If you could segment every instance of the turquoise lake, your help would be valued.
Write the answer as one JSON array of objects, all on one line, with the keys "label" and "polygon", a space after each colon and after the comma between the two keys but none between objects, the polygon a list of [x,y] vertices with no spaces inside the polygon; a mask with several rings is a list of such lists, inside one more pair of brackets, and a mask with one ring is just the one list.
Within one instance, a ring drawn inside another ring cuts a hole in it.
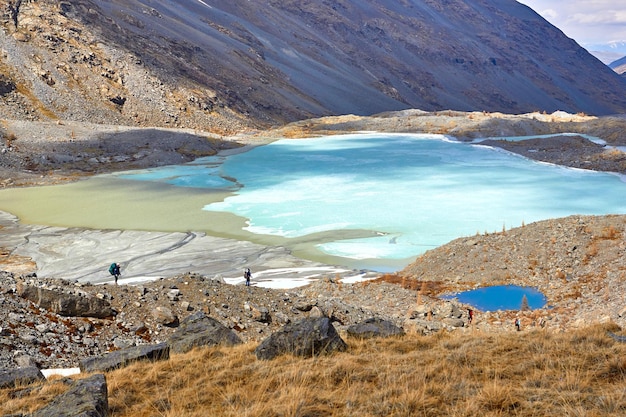
[{"label": "turquoise lake", "polygon": [[[208,203],[197,210],[232,213],[245,219],[245,230],[259,236],[279,236],[287,240],[323,234],[324,239],[314,246],[316,250],[364,268],[375,266],[379,270],[395,270],[425,251],[459,237],[503,230],[540,220],[578,214],[626,214],[626,182],[619,175],[574,169],[537,162],[490,147],[453,141],[438,135],[382,134],[356,134],[308,139],[284,139],[231,156],[203,158],[191,164],[116,174],[120,180],[146,181],[190,188],[228,191],[233,193],[222,201]],[[345,231],[355,231],[354,236],[345,239]]]}]

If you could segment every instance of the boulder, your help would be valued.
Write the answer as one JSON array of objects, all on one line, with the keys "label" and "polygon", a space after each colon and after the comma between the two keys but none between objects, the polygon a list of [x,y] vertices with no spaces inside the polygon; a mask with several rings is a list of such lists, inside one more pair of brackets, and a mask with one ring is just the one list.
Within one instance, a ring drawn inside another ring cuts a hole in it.
[{"label": "boulder", "polygon": [[431,307],[423,304],[419,304],[421,305],[417,305],[414,309],[409,311],[408,314],[408,318],[411,319],[423,319],[428,317],[432,315],[432,311]]},{"label": "boulder", "polygon": [[182,321],[179,328],[168,338],[167,343],[171,351],[177,353],[184,353],[190,351],[195,347],[220,345],[227,345],[231,346],[243,343],[237,334],[231,329],[225,326],[215,319],[206,315],[204,312],[198,312],[189,316]]},{"label": "boulder", "polygon": [[178,301],[181,294],[180,290],[176,288],[172,289],[170,289],[167,294],[168,299],[171,301]]},{"label": "boulder", "polygon": [[414,333],[426,335],[432,334],[437,332],[443,329],[444,325],[440,321],[430,320],[412,319],[408,319],[404,321],[403,326],[405,330],[410,333]]},{"label": "boulder", "polygon": [[464,327],[465,323],[463,319],[453,317],[443,318],[442,322],[448,326],[456,328]]},{"label": "boulder", "polygon": [[[364,314],[364,311],[360,310],[360,311],[354,306],[347,303],[340,299],[333,298],[322,301],[318,299],[318,306],[324,314],[324,316],[330,318],[332,322],[336,322],[342,325],[350,323],[353,323],[352,317],[357,314]],[[310,318],[313,314],[314,307],[309,314]]]},{"label": "boulder", "polygon": [[352,337],[363,339],[369,338],[384,337],[399,336],[404,334],[404,330],[389,321],[378,318],[369,318],[362,322],[348,327],[347,334]]},{"label": "boulder", "polygon": [[56,397],[51,403],[36,412],[32,413],[32,417],[104,417],[109,416],[108,405],[107,384],[104,374],[97,374],[87,378],[76,380],[66,393]]},{"label": "boulder", "polygon": [[348,348],[345,342],[339,335],[329,319],[325,317],[317,318],[308,317],[298,322],[285,325],[284,327],[266,339],[256,348],[255,353],[258,359],[272,359],[278,356],[286,353],[304,357],[310,357],[322,354],[327,354],[336,351],[344,351]]},{"label": "boulder", "polygon": [[282,325],[290,323],[291,321],[290,317],[286,314],[282,312],[278,311],[273,314],[276,323],[282,324]]},{"label": "boulder", "polygon": [[310,302],[306,301],[297,301],[294,307],[296,309],[303,312],[307,312],[311,310],[313,308],[314,304]]},{"label": "boulder", "polygon": [[271,316],[268,309],[264,307],[251,304],[250,307],[251,309],[252,319],[258,322],[265,323],[270,323],[271,321]]},{"label": "boulder", "polygon": [[31,356],[24,354],[22,354],[15,357],[14,360],[18,367],[23,368],[34,367],[39,368],[39,367],[35,359]]},{"label": "boulder", "polygon": [[38,368],[34,366],[30,366],[28,367],[20,368],[0,369],[0,388],[8,388],[13,387],[17,384],[28,384],[40,380],[45,380],[44,376]]},{"label": "boulder", "polygon": [[173,311],[166,307],[158,306],[151,312],[156,322],[163,325],[175,327],[179,324],[179,319],[177,315]]},{"label": "boulder", "polygon": [[451,302],[447,302],[439,307],[435,313],[435,315],[444,318],[454,318],[458,319],[462,317],[462,312],[456,304]]},{"label": "boulder", "polygon": [[117,313],[111,307],[110,303],[102,299],[95,297],[70,294],[59,291],[26,285],[23,283],[17,283],[17,293],[21,297],[31,301],[41,308],[63,316],[105,318],[114,316]]},{"label": "boulder", "polygon": [[79,366],[81,372],[89,373],[90,372],[104,372],[123,367],[135,361],[146,360],[156,361],[169,359],[169,346],[164,342],[153,345],[145,345],[135,346],[110,352],[102,356],[96,356],[87,358],[80,361]]},{"label": "boulder", "polygon": [[326,314],[323,312],[321,308],[317,306],[313,306],[310,310],[309,315],[310,318],[322,318],[326,317]]},{"label": "boulder", "polygon": [[0,76],[0,96],[4,96],[14,91],[17,87],[16,83],[11,79],[6,76],[8,75],[3,74],[1,75]]}]

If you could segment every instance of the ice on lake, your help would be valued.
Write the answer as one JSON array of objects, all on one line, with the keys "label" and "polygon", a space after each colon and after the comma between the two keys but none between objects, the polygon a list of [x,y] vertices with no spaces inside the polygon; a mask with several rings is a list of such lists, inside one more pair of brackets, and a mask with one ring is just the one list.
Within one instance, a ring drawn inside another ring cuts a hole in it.
[{"label": "ice on lake", "polygon": [[458,237],[507,229],[540,220],[576,214],[626,213],[626,182],[618,175],[569,168],[537,162],[493,148],[454,141],[438,135],[384,134],[355,134],[306,139],[284,139],[221,159],[205,158],[188,165],[143,171],[139,175],[126,173],[125,178],[166,182],[179,186],[229,189],[235,193],[223,201],[207,204],[203,210],[230,212],[247,219],[246,229],[253,233],[294,238],[325,232],[352,230],[372,231],[366,238],[328,240],[316,247],[324,253],[354,260],[409,260],[429,249],[439,246]]}]

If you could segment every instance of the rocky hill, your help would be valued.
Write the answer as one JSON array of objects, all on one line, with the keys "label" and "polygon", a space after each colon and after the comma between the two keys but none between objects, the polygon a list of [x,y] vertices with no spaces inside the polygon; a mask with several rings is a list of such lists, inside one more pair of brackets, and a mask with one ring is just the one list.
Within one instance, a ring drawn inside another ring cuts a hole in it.
[{"label": "rocky hill", "polygon": [[626,264],[625,215],[607,216],[572,216],[565,218],[548,220],[496,233],[457,239],[435,250],[427,252],[398,274],[419,281],[441,281],[456,291],[487,285],[520,285],[536,287],[547,295],[552,317],[557,318],[562,327],[579,326],[600,321],[613,321],[623,326],[626,315],[626,304],[623,298],[625,292]]},{"label": "rocky hill", "polygon": [[527,7],[512,0],[454,0],[446,2],[354,1],[323,2],[309,1],[188,1],[154,2],[146,0],[94,1],[11,0],[1,7],[0,118],[8,119],[85,121],[110,124],[197,128],[222,133],[331,114],[365,114],[409,108],[502,111],[509,113],[561,110],[599,115],[626,111],[626,82]]}]

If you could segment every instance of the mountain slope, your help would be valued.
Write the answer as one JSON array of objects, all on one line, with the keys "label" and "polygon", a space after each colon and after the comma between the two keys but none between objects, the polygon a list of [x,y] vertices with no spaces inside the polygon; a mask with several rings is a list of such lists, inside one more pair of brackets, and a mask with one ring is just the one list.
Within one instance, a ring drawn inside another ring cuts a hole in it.
[{"label": "mountain slope", "polygon": [[609,64],[609,67],[614,70],[617,74],[624,75],[626,72],[626,57],[619,58],[621,59],[616,60]]},{"label": "mountain slope", "polygon": [[54,2],[50,0],[24,2],[15,14],[6,6],[2,39],[4,50],[9,52],[2,60],[7,88],[0,115],[15,112],[17,102],[20,117],[50,117],[114,122],[195,127],[217,125],[227,130],[249,125],[264,125],[329,114],[367,114],[408,108],[500,111],[510,113],[544,110],[606,114],[626,112],[626,83],[608,68],[527,7],[512,0],[445,0],[329,1],[311,0],[219,1],[83,0]]}]

